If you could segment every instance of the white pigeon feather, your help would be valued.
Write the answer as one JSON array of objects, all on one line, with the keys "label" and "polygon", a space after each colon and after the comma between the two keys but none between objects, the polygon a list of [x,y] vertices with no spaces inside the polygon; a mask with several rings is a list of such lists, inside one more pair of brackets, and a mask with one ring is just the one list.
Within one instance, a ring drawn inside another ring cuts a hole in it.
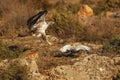
[{"label": "white pigeon feather", "polygon": [[63,46],[61,49],[60,47],[60,51],[64,53],[70,51],[74,49],[73,46],[69,45],[67,45]]},{"label": "white pigeon feather", "polygon": [[89,51],[91,50],[91,48],[87,46],[83,45],[79,45],[75,47],[75,50],[78,51],[82,50]]},{"label": "white pigeon feather", "polygon": [[75,46],[73,46],[69,44],[67,45],[66,45],[61,48],[60,47],[60,51],[63,53],[68,52],[77,52],[81,50],[86,51],[90,51],[92,49],[89,47],[84,45],[80,45],[82,44]]}]

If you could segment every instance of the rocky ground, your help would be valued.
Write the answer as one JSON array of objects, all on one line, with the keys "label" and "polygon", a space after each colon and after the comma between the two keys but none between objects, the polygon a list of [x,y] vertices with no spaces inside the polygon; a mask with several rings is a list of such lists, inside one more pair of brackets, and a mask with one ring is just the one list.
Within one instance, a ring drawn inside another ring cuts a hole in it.
[{"label": "rocky ground", "polygon": [[[26,67],[25,70],[27,70],[27,73],[23,75],[25,76],[26,74],[26,80],[84,80],[114,80],[114,79],[120,70],[120,56],[118,56],[114,54],[110,56],[108,55],[103,55],[106,53],[101,53],[102,46],[101,48],[101,46],[97,44],[93,44],[82,42],[76,42],[78,43],[86,45],[91,47],[92,49],[90,52],[82,51],[76,53],[72,56],[68,56],[64,55],[67,53],[63,53],[59,52],[59,49],[64,45],[69,43],[71,42],[66,42],[62,44],[58,44],[50,45],[46,42],[40,39],[33,37],[30,36],[26,37],[21,37],[13,39],[3,38],[1,38],[2,41],[8,45],[11,45],[21,47],[25,49],[25,52],[20,55],[19,58],[14,59],[10,60],[6,59],[6,60],[1,61],[0,65],[1,73],[0,75],[2,75],[0,78],[1,80],[3,77],[2,73],[6,74],[4,70],[9,70],[10,68],[11,67],[15,65],[19,66]],[[30,52],[36,53],[38,54],[37,59],[34,55],[34,57],[27,58],[26,59],[25,54]],[[25,80],[24,78],[23,80]],[[3,70],[3,73],[2,72]]]},{"label": "rocky ground", "polygon": [[[8,0],[5,0],[0,3],[0,61],[0,80],[120,80],[120,42],[120,5],[119,7],[120,1],[116,0],[73,0],[75,1],[67,0],[50,0],[48,1],[40,0],[40,2],[36,0],[15,0],[12,2]],[[46,31],[47,35],[47,41],[28,35],[22,36],[29,33],[28,25],[26,25],[28,18],[34,15],[42,9],[48,9],[49,13],[46,17],[46,20],[51,20],[55,22],[55,25],[51,25]],[[60,52],[60,48],[68,44],[72,45],[77,44],[81,44],[90,47],[90,51],[79,51],[73,54],[69,53],[64,53]],[[84,40],[86,42],[80,42]],[[7,4],[10,3],[10,5]]]}]

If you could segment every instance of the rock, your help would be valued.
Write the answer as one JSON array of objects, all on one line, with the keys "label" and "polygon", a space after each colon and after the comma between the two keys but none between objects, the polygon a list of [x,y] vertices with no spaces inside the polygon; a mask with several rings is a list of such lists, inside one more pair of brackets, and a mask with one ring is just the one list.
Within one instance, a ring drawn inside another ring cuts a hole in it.
[{"label": "rock", "polygon": [[27,66],[29,64],[27,60],[23,58],[24,59],[20,58],[16,58],[18,59],[13,59],[8,63],[11,64],[15,64],[21,66]]},{"label": "rock", "polygon": [[49,77],[43,75],[39,73],[34,73],[32,76],[27,78],[27,80],[45,80]]},{"label": "rock", "polygon": [[[78,22],[79,20],[82,24],[83,25],[87,25],[87,26],[91,24],[92,23],[94,19],[93,16],[94,14],[93,9],[88,6],[89,5],[84,4],[84,6],[83,4],[77,13],[77,14]],[[92,17],[91,18],[91,16],[92,16]],[[95,16],[94,15],[94,17],[95,17]]]},{"label": "rock", "polygon": [[93,16],[94,15],[93,11],[94,10],[87,5],[85,3],[84,6],[83,4],[77,14],[79,16]]},{"label": "rock", "polygon": [[34,52],[32,53],[27,53],[25,54],[25,58],[31,58],[36,59],[40,56],[37,55],[39,54]]},{"label": "rock", "polygon": [[[118,56],[111,59],[111,58],[104,56],[100,56],[96,54],[90,54],[92,55],[86,54],[81,54],[81,57],[77,58],[77,59],[74,64],[70,65],[64,65],[58,66],[54,68],[52,68],[49,72],[48,71],[49,75],[44,75],[38,72],[38,66],[35,59],[28,58],[30,59],[22,58],[18,58],[11,60],[4,60],[0,62],[0,79],[2,80],[4,76],[2,76],[3,74],[6,75],[10,76],[10,75],[14,76],[18,74],[15,74],[17,71],[22,70],[23,72],[21,75],[24,73],[25,73],[23,69],[27,69],[26,70],[27,72],[28,73],[23,75],[27,77],[28,78],[23,80],[112,80],[113,77],[117,74],[120,69],[120,64],[119,66],[120,58],[119,56]],[[24,68],[22,67],[26,67]],[[1,73],[2,71],[2,75]],[[5,72],[6,71],[8,72]]]},{"label": "rock", "polygon": [[120,11],[113,11],[115,12],[111,11],[107,11],[106,13],[106,17],[110,18],[108,17],[116,18],[120,18]]},{"label": "rock", "polygon": [[71,67],[73,66],[67,65],[65,66],[59,66],[54,69],[51,70],[51,74],[55,76],[54,77],[53,80],[89,80],[89,77],[85,74],[87,73],[83,72],[80,73],[73,68]]},{"label": "rock", "polygon": [[[39,74],[38,66],[35,59],[28,58],[30,59],[26,58],[28,59],[24,58],[15,58],[17,59],[13,59],[8,61],[9,60],[4,60],[1,62],[0,63],[0,71],[1,69],[0,74],[0,80],[4,79],[5,80],[10,78],[11,80],[11,76],[13,79],[13,76],[17,76],[18,74],[17,75],[18,71],[20,75],[18,76],[23,78],[23,75],[24,75],[25,79],[23,80],[46,80],[47,76],[43,75],[40,73]],[[8,75],[8,77],[3,78],[4,76],[5,75]],[[1,74],[5,74],[4,75],[3,75]],[[22,76],[20,76],[21,74]],[[23,70],[24,69],[26,70]],[[14,74],[15,73],[17,74]]]},{"label": "rock", "polygon": [[35,60],[31,60],[27,66],[28,66],[29,70],[30,73],[34,74],[35,73],[39,73],[38,66]]},{"label": "rock", "polygon": [[107,11],[106,13],[106,17],[113,17],[113,16],[115,13],[111,11]]},{"label": "rock", "polygon": [[26,51],[26,52],[20,55],[19,58],[26,59],[26,60],[31,59],[37,60],[39,57],[38,53],[36,52]]},{"label": "rock", "polygon": [[113,63],[112,59],[108,57],[103,56],[99,56],[95,54],[90,54],[92,55],[89,55],[85,57],[81,60],[77,62],[74,63],[74,65],[69,65],[57,66],[57,67],[52,69],[50,72],[51,76],[49,77],[52,77],[52,80],[112,80],[113,76],[117,74],[118,70],[114,64]]},{"label": "rock", "polygon": [[6,60],[2,60],[0,63],[0,67],[2,67],[6,69],[8,67],[9,63],[8,59],[4,59]]},{"label": "rock", "polygon": [[35,60],[31,59],[33,60],[29,61],[29,64],[27,65],[28,69],[28,77],[29,75],[28,80],[46,80],[47,77],[43,75],[40,73],[39,74],[38,66]]}]

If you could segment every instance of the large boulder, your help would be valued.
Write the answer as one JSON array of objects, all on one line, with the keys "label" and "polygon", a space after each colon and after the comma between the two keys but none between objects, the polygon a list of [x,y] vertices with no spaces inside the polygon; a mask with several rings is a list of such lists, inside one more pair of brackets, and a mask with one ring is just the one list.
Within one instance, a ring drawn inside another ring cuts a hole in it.
[{"label": "large boulder", "polygon": [[47,76],[45,76],[40,73],[39,74],[38,67],[38,66],[35,59],[31,58],[18,58],[16,59],[8,60],[4,60],[0,62],[0,80],[19,80],[17,79],[24,80],[46,80]]},{"label": "large boulder", "polygon": [[96,55],[97,54],[94,54],[90,55],[86,55],[83,59],[77,60],[79,61],[74,63],[76,64],[72,65],[67,65],[57,66],[57,67],[52,69],[50,75],[51,73],[51,77],[54,79],[52,80],[112,80],[113,77],[117,74],[118,70],[118,69],[115,65],[115,64],[114,60],[108,57]]}]

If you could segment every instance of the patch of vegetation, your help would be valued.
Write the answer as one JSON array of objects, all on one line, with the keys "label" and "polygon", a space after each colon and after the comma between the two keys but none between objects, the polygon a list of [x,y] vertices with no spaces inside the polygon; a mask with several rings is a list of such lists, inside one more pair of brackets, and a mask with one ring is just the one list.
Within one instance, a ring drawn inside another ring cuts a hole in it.
[{"label": "patch of vegetation", "polygon": [[[18,0],[15,0],[12,2],[8,0],[5,0],[1,2],[0,5],[0,13],[2,13],[2,17],[1,15],[4,24],[1,26],[0,27],[0,36],[3,36],[16,37],[18,34],[27,32],[28,28],[27,29],[26,22],[28,17],[31,16],[32,10],[33,12],[33,9],[29,7],[26,6],[29,6],[27,2],[26,4],[25,0],[24,2],[21,0],[22,1]],[[31,13],[29,13],[29,9],[31,12]],[[8,4],[9,2],[9,6]]]},{"label": "patch of vegetation", "polygon": [[19,55],[25,50],[16,46],[8,46],[2,43],[2,41],[0,41],[0,60],[7,59],[11,59],[19,57]]},{"label": "patch of vegetation", "polygon": [[53,16],[53,21],[56,23],[54,25],[50,27],[51,28],[47,30],[51,30],[48,32],[53,35],[58,36],[58,37],[66,39],[67,38],[71,38],[78,37],[80,35],[82,28],[82,26],[80,22],[75,18],[73,17],[75,17],[72,13],[72,12],[64,10],[65,9],[60,9],[59,11],[58,9],[58,13],[57,11]]},{"label": "patch of vegetation", "polygon": [[116,36],[109,41],[104,42],[104,49],[103,47],[104,51],[110,52],[114,52],[118,54],[120,54],[120,35],[118,35]]},{"label": "patch of vegetation", "polygon": [[111,44],[116,46],[120,46],[120,35],[116,35],[118,36],[113,37],[111,43]]},{"label": "patch of vegetation", "polygon": [[79,40],[91,42],[100,42],[100,43],[105,41],[109,41],[115,36],[119,35],[120,33],[120,28],[116,25],[120,25],[120,23],[117,21],[104,18],[100,19],[99,17],[98,19],[93,18],[88,20],[92,20],[92,24],[91,22],[92,25],[86,25],[84,26],[81,34],[79,38]]},{"label": "patch of vegetation", "polygon": [[[0,26],[0,36],[9,36],[16,37],[20,34],[23,34],[29,31],[26,24],[27,19],[35,14],[40,10],[42,9],[46,9],[49,10],[50,14],[53,14],[49,16],[49,14],[48,13],[49,18],[51,18],[55,23],[54,25],[49,27],[49,29],[47,29],[49,34],[62,38],[67,39],[69,38],[74,39],[80,41],[80,40],[87,41],[94,41],[92,42],[98,41],[102,41],[106,39],[111,39],[111,37],[115,36],[120,31],[119,27],[114,26],[116,25],[113,21],[112,21],[100,19],[90,20],[88,20],[88,22],[92,22],[92,25],[87,25],[87,23],[86,22],[86,26],[81,25],[81,23],[78,19],[76,15],[77,12],[82,4],[87,4],[91,7],[93,8],[94,7],[94,10],[95,14],[101,14],[102,11],[112,10],[113,8],[115,9],[120,8],[120,1],[118,0],[102,0],[98,1],[94,0],[81,0],[80,5],[79,3],[73,4],[68,4],[66,1],[66,4],[63,0],[55,3],[50,3],[49,1],[41,0],[25,0],[27,1],[21,0],[15,0],[12,2],[8,0],[5,0],[0,3],[0,13],[2,13],[2,17],[4,21],[4,25]],[[9,3],[10,3],[10,5],[6,4]],[[94,3],[94,6],[91,6],[93,5]],[[117,24],[118,25],[120,25],[120,24]],[[95,21],[97,22],[94,22]]]},{"label": "patch of vegetation", "polygon": [[109,11],[116,10],[120,9],[120,1],[118,0],[101,0],[97,3],[96,7],[94,7],[95,14],[98,14],[96,15],[101,14],[101,12]]},{"label": "patch of vegetation", "polygon": [[67,10],[72,12],[73,14],[77,14],[78,10],[79,11],[81,4],[77,3],[79,4],[70,4],[67,6]]}]

